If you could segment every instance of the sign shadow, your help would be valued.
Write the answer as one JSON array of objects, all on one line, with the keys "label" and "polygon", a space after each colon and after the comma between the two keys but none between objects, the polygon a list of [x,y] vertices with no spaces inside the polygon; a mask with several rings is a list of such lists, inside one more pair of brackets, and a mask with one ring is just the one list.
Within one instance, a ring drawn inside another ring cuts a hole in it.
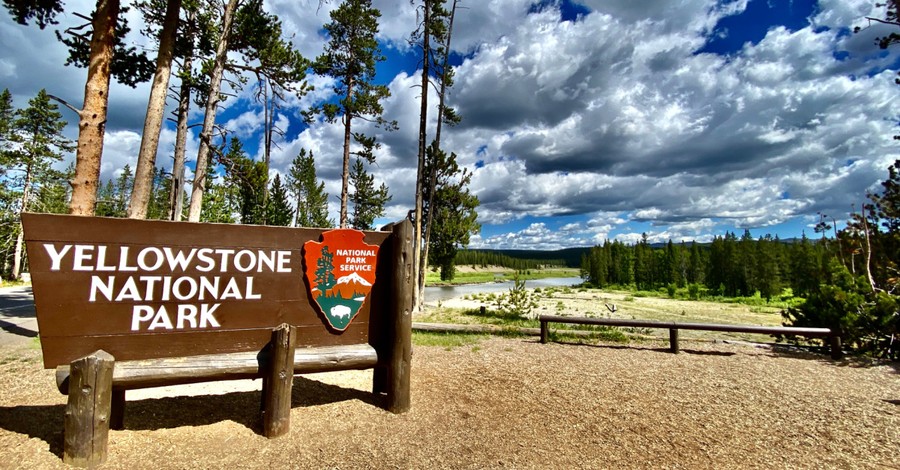
[{"label": "sign shadow", "polygon": [[63,452],[63,435],[65,408],[64,403],[56,405],[28,405],[5,407],[0,407],[0,428],[16,433],[26,435],[30,438],[37,438],[47,443],[49,451],[61,459]]}]

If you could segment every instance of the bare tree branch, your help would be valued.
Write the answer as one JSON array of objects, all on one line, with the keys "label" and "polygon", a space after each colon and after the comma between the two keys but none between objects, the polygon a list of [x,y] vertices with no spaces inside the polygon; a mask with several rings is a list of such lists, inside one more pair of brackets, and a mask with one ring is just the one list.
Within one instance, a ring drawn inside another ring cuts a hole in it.
[{"label": "bare tree branch", "polygon": [[52,99],[60,103],[74,112],[80,116],[82,111],[79,109],[75,107],[66,101],[54,95],[50,94],[46,95]]}]

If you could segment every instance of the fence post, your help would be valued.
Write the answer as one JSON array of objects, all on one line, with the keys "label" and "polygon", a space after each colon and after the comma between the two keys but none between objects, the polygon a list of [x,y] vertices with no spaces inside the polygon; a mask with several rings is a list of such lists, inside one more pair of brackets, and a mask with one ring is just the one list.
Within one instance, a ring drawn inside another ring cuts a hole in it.
[{"label": "fence post", "polygon": [[389,341],[387,347],[388,357],[386,373],[387,410],[397,414],[408,411],[410,407],[410,378],[412,351],[411,346],[412,316],[412,283],[416,281],[413,267],[412,224],[407,219],[392,226],[392,235],[393,271],[391,277],[391,289],[392,293],[390,302],[387,337]]},{"label": "fence post", "polygon": [[670,336],[670,352],[675,354],[679,353],[679,330],[676,328],[669,328]]},{"label": "fence post", "polygon": [[70,365],[69,391],[64,423],[64,463],[79,467],[92,467],[105,463],[109,449],[107,445],[111,414],[112,388],[112,378],[115,358],[101,349],[87,356],[73,361]]},{"label": "fence post", "polygon": [[294,373],[294,360],[297,335],[296,330],[293,326],[283,323],[273,331],[268,368],[265,372],[268,379],[266,389],[263,398],[263,434],[270,439],[287,433],[290,428],[291,395]]},{"label": "fence post", "polygon": [[542,319],[541,318],[540,325],[540,342],[545,345],[548,341],[548,331],[549,329],[548,322]]},{"label": "fence post", "polygon": [[843,358],[842,344],[840,335],[834,334],[829,337],[830,344],[831,354],[832,359],[838,360]]}]

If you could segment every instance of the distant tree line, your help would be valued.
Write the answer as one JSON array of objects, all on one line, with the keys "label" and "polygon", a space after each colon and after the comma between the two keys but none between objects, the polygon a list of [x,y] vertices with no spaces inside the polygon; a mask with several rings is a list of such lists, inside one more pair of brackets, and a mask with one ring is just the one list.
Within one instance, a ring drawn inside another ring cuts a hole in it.
[{"label": "distant tree line", "polygon": [[565,261],[561,259],[554,260],[532,259],[522,258],[510,256],[497,251],[487,250],[459,250],[456,254],[455,265],[465,265],[478,266],[485,268],[492,266],[498,266],[519,271],[552,267],[566,267]]},{"label": "distant tree line", "polygon": [[711,294],[731,297],[759,295],[769,300],[789,287],[796,296],[804,296],[813,291],[816,283],[809,281],[821,278],[827,258],[827,242],[813,242],[804,235],[800,240],[785,242],[769,235],[754,239],[748,230],[740,237],[729,231],[723,236],[717,236],[710,244],[686,243],[675,244],[671,240],[661,248],[655,248],[650,245],[645,234],[639,244],[627,245],[619,241],[610,241],[592,248],[582,258],[581,275],[587,284],[601,288],[613,285],[622,286],[633,286],[641,290],[657,290],[671,285],[680,288],[692,285],[701,287]]}]

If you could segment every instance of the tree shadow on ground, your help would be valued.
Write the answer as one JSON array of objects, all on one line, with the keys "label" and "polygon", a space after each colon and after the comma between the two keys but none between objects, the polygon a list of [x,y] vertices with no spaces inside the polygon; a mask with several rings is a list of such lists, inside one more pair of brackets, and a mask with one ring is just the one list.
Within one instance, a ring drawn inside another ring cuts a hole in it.
[{"label": "tree shadow on ground", "polygon": [[[263,397],[261,391],[250,391],[212,395],[182,396],[126,401],[125,429],[134,430],[151,430],[173,428],[184,426],[203,426],[227,420],[242,424],[257,432],[261,432],[261,406]],[[327,384],[295,375],[291,392],[291,408],[299,408],[325,405],[333,403],[352,400],[359,400],[374,406],[382,407],[381,398],[370,392]]]},{"label": "tree shadow on ground", "polygon": [[[232,421],[245,426],[257,433],[261,433],[261,407],[262,393],[257,391],[227,393],[220,395],[177,396],[126,401],[124,429],[135,431],[170,429],[186,426],[203,426],[225,421]],[[61,458],[63,453],[65,404],[0,407],[0,428],[43,440],[48,444],[50,452]],[[369,392],[323,383],[296,375],[293,382],[291,408],[305,408],[352,400],[359,400],[372,406],[383,407],[382,397]]]},{"label": "tree shadow on ground", "polygon": [[28,287],[20,291],[14,291],[4,292],[3,297],[4,304],[0,312],[3,316],[21,318],[35,318],[33,295],[32,287]]},{"label": "tree shadow on ground", "polygon": [[358,400],[373,406],[382,407],[383,403],[381,397],[373,393],[352,388],[347,388],[320,382],[299,376],[294,378],[291,402],[292,407],[305,407],[318,406],[345,401]]},{"label": "tree shadow on ground", "polygon": [[[0,308],[0,314],[6,318],[31,319],[35,318],[35,310],[31,286],[22,290],[10,291],[4,292],[2,299],[4,304]],[[38,331],[27,328],[10,321],[0,320],[0,329],[14,335],[32,338],[38,336]]]},{"label": "tree shadow on ground", "polygon": [[65,405],[30,405],[24,406],[0,407],[0,428],[13,432],[26,435],[30,438],[36,438],[42,440],[48,444],[50,452],[61,458],[63,453],[63,438]]},{"label": "tree shadow on ground", "polygon": [[31,338],[37,337],[39,332],[26,328],[22,327],[14,323],[0,320],[0,329],[9,333],[20,336]]},{"label": "tree shadow on ground", "polygon": [[[579,346],[603,349],[626,350],[643,350],[662,353],[671,354],[671,350],[667,347],[643,346],[639,344],[592,344],[557,340],[553,343],[569,346]],[[679,354],[701,355],[708,356],[733,356],[737,353],[732,352],[703,350],[685,349],[679,349]]]},{"label": "tree shadow on ground", "polygon": [[895,374],[900,374],[900,361],[892,361],[885,359],[851,355],[845,351],[843,357],[839,359],[835,359],[831,358],[829,349],[821,346],[785,343],[776,343],[771,345],[771,353],[776,356],[781,357],[799,359],[797,358],[812,360],[834,366],[856,368],[868,368],[886,366],[890,368]]}]

